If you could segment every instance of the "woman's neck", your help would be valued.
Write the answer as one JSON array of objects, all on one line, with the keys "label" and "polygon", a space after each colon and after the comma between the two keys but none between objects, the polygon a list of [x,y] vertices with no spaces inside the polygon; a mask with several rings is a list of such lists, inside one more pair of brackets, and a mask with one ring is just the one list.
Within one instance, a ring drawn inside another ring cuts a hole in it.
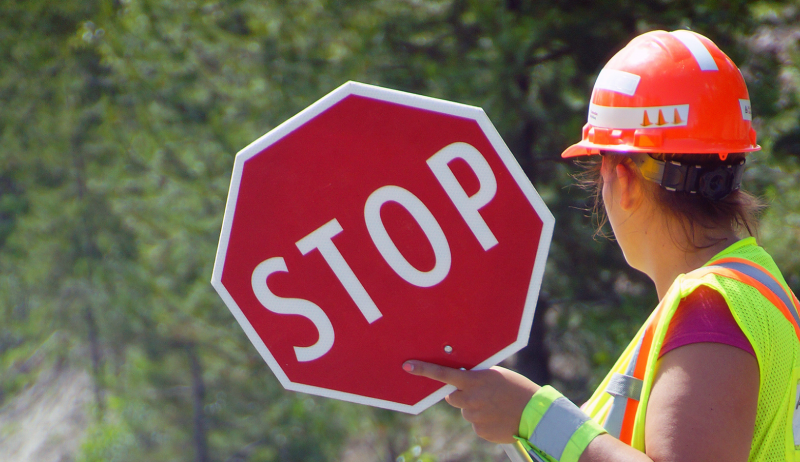
[{"label": "woman's neck", "polygon": [[[700,267],[707,263],[711,258],[739,240],[738,236],[730,229],[702,230],[702,234],[696,232],[694,242],[689,241],[680,228],[676,229],[671,233],[664,227],[660,237],[649,241],[644,250],[643,268],[641,268],[655,283],[659,300],[663,299],[667,291],[678,275],[687,273]],[[695,244],[701,247],[696,249]]]}]

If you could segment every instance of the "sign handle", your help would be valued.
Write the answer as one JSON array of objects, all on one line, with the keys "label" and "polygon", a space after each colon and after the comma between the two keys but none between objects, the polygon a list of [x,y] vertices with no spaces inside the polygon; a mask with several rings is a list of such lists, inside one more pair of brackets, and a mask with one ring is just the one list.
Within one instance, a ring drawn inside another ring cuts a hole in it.
[{"label": "sign handle", "polygon": [[518,440],[513,443],[501,445],[508,457],[511,462],[533,462],[529,455],[522,445]]}]

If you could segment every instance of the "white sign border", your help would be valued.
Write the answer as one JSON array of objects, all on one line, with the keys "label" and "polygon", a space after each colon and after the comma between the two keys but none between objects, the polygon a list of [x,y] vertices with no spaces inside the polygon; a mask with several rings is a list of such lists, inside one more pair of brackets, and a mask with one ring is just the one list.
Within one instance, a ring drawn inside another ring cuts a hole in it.
[{"label": "white sign border", "polygon": [[418,414],[454,391],[455,387],[449,385],[444,386],[414,405],[409,405],[313,386],[291,382],[232,297],[221,282],[225,257],[227,250],[244,164],[248,160],[349,95],[356,95],[469,119],[477,122],[512,176],[542,221],[541,235],[517,338],[514,342],[476,366],[473,370],[482,370],[497,364],[526,346],[528,342],[553,231],[555,219],[482,109],[476,107],[356,82],[349,81],[245,147],[236,155],[211,282],[213,286],[258,351],[285,389],[412,414]]}]

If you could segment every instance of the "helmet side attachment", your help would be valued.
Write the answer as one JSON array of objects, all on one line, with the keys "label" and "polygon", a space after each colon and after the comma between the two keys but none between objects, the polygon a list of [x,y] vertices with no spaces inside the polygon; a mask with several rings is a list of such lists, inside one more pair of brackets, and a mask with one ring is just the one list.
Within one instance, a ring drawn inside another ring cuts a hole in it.
[{"label": "helmet side attachment", "polygon": [[745,158],[733,164],[714,164],[708,165],[678,162],[673,160],[663,161],[655,159],[648,155],[641,155],[632,157],[644,178],[657,184],[669,191],[696,194],[713,201],[720,201],[735,191],[740,190],[745,163]]}]

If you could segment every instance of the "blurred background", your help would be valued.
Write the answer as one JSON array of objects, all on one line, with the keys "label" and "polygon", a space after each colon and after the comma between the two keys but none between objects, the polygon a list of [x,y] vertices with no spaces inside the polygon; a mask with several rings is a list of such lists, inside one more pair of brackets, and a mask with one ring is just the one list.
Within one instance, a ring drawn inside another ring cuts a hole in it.
[{"label": "blurred background", "polygon": [[578,403],[585,400],[657,301],[647,277],[628,268],[615,242],[593,236],[586,194],[573,186],[576,166],[559,158],[562,149],[579,140],[593,83],[604,63],[631,38],[647,30],[689,28],[710,37],[740,66],[750,91],[762,151],[749,157],[744,186],[769,202],[758,239],[773,254],[795,292],[800,292],[800,11],[799,1],[675,0],[536,1],[532,0],[239,0],[217,1],[125,0],[1,0],[0,13],[0,460],[12,462],[177,461],[215,462],[328,461],[505,461],[501,449],[478,439],[456,411],[442,402],[416,417],[284,391],[209,284],[235,152],[346,81],[353,80],[483,107],[557,219],[530,346],[505,363],[536,381],[553,384]]}]

